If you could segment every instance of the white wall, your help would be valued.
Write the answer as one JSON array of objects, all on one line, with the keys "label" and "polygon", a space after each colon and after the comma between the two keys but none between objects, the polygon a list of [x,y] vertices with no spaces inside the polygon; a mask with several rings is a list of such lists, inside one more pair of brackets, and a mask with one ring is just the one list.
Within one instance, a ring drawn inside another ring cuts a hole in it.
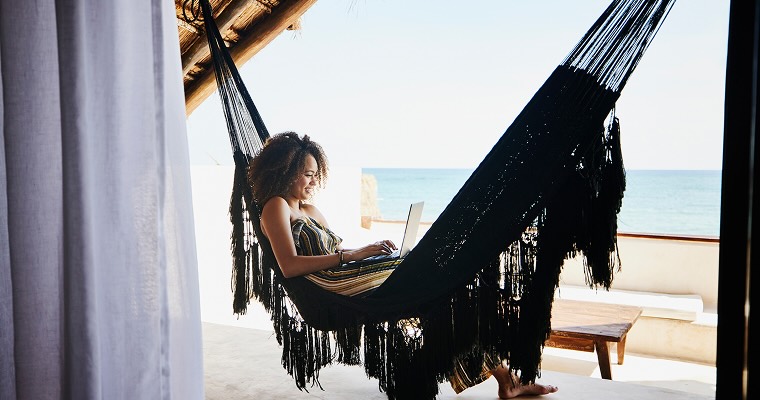
[{"label": "white wall", "polygon": [[[683,295],[694,294],[701,296],[706,312],[717,312],[719,242],[704,242],[669,240],[620,236],[618,242],[621,261],[621,270],[615,274],[612,287],[614,289]],[[561,275],[561,284],[584,286],[584,269],[580,260],[576,259],[567,261]]]}]

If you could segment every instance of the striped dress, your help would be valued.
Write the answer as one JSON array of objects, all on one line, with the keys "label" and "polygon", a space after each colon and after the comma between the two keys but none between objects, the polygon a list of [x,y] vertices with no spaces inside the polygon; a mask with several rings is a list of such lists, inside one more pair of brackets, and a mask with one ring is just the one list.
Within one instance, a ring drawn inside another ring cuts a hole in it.
[{"label": "striped dress", "polygon": [[[360,263],[348,263],[328,269],[305,275],[306,278],[325,290],[347,296],[357,296],[369,294],[373,290],[380,286],[395,269],[403,259],[394,259],[370,264]],[[294,241],[298,255],[324,255],[336,253],[338,245],[342,242],[341,238],[312,218],[308,217],[302,217],[293,222],[291,226]]]},{"label": "striped dress", "polygon": [[[305,275],[304,277],[323,289],[346,296],[359,296],[368,294],[381,285],[403,259],[394,259],[370,264],[350,263]],[[334,254],[342,239],[311,217],[302,217],[293,222],[291,226],[294,241],[298,255],[321,255]],[[500,361],[486,354],[482,361],[482,369],[479,374],[469,375],[466,371],[471,369],[465,367],[466,361],[461,361],[454,366],[454,372],[449,378],[450,383],[455,392],[459,393],[489,378],[493,369],[500,365]]]}]

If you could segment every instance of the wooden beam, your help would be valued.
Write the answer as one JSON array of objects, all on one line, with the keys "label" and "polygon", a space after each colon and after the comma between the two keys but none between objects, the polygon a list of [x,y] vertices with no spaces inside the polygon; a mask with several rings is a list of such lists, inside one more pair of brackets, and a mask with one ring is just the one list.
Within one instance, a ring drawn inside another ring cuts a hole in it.
[{"label": "wooden beam", "polygon": [[[249,60],[288,27],[296,22],[317,0],[283,0],[272,12],[251,28],[230,52],[234,62],[239,67]],[[209,96],[216,90],[215,74],[213,68],[209,68],[198,76],[186,89],[185,97],[186,101],[186,112],[188,116]]]},{"label": "wooden beam", "polygon": [[[250,6],[250,0],[233,0],[215,17],[215,21],[220,32],[225,33],[237,19],[241,13]],[[193,68],[200,59],[209,54],[207,40],[204,32],[198,36],[191,46],[186,52],[189,56],[183,58],[182,62],[183,68],[183,76],[186,76],[189,70]]]}]

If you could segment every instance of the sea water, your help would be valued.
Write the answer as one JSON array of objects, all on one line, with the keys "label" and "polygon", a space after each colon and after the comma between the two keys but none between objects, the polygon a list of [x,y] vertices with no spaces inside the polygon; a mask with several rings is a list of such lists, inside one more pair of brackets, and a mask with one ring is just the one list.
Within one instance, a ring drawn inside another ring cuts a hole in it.
[{"label": "sea water", "polygon": [[[618,232],[711,237],[719,237],[720,210],[721,170],[627,170],[626,175],[626,188],[621,211],[618,216]],[[472,169],[411,169],[389,168],[365,168],[362,173],[372,175],[377,179],[377,203],[382,219],[391,220],[405,220],[411,202],[425,200],[425,205],[422,221],[434,221],[472,173]]]}]

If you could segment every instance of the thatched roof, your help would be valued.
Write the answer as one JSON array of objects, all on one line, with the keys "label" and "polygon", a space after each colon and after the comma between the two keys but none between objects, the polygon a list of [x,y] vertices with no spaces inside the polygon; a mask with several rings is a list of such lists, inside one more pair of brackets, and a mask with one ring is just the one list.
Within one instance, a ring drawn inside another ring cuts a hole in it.
[{"label": "thatched roof", "polygon": [[[216,22],[223,37],[237,66],[240,67],[284,30],[289,29],[298,29],[300,17],[318,0],[210,0]],[[184,19],[183,7],[189,7],[196,2],[189,0],[175,0],[175,4],[183,70],[186,107],[188,115],[216,90],[214,73],[210,66],[210,56],[202,21],[188,22]],[[189,8],[185,14],[190,15]]]}]

